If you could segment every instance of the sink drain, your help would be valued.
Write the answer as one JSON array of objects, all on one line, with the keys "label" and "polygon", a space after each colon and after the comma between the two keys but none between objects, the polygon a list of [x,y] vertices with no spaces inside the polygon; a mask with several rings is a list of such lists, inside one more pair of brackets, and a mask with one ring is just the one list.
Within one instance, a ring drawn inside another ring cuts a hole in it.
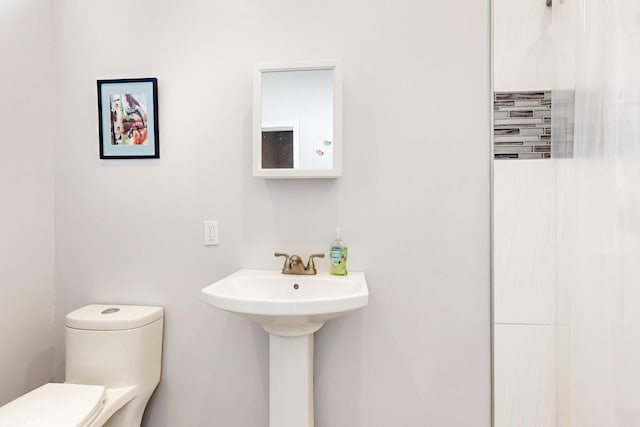
[{"label": "sink drain", "polygon": [[299,284],[295,284],[294,283],[293,288],[297,290],[298,288],[299,290]]}]

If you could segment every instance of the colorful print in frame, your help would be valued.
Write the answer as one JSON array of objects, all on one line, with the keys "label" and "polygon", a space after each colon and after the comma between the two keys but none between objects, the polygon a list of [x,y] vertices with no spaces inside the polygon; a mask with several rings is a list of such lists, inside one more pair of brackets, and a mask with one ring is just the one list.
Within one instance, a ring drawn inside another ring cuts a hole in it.
[{"label": "colorful print in frame", "polygon": [[158,104],[157,97],[157,78],[138,78],[134,79],[97,80],[98,92],[100,159],[106,159],[159,158]]}]

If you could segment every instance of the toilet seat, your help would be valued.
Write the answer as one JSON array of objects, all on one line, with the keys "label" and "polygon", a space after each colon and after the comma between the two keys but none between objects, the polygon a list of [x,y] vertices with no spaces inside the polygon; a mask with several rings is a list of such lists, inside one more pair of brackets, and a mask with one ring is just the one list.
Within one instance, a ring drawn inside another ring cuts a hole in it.
[{"label": "toilet seat", "polygon": [[23,427],[87,427],[96,417],[104,405],[105,399],[105,386],[71,384],[48,383],[20,397],[0,408],[0,426]]}]

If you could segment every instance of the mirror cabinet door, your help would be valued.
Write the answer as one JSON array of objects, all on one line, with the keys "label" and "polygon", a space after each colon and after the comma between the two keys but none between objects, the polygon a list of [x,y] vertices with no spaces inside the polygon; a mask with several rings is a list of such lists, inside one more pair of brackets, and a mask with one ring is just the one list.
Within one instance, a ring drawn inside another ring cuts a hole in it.
[{"label": "mirror cabinet door", "polygon": [[339,70],[335,63],[318,63],[316,64],[291,64],[265,65],[257,67],[254,84],[253,163],[253,175],[268,178],[335,178],[341,176],[342,152],[341,130],[342,91]]}]

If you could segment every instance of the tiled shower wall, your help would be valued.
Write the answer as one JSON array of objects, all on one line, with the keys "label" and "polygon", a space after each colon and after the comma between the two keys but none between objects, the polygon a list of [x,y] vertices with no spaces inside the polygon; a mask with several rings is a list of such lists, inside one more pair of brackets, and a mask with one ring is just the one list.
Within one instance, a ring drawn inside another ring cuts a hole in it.
[{"label": "tiled shower wall", "polygon": [[555,339],[557,331],[555,327],[556,266],[557,262],[556,241],[556,162],[541,161],[494,161],[494,290],[493,294],[494,314],[494,367],[495,427],[556,427],[556,387],[555,368],[556,364]]},{"label": "tiled shower wall", "polygon": [[552,91],[525,91],[521,92],[494,92],[494,151],[495,159],[542,159],[551,157],[551,125]]}]

